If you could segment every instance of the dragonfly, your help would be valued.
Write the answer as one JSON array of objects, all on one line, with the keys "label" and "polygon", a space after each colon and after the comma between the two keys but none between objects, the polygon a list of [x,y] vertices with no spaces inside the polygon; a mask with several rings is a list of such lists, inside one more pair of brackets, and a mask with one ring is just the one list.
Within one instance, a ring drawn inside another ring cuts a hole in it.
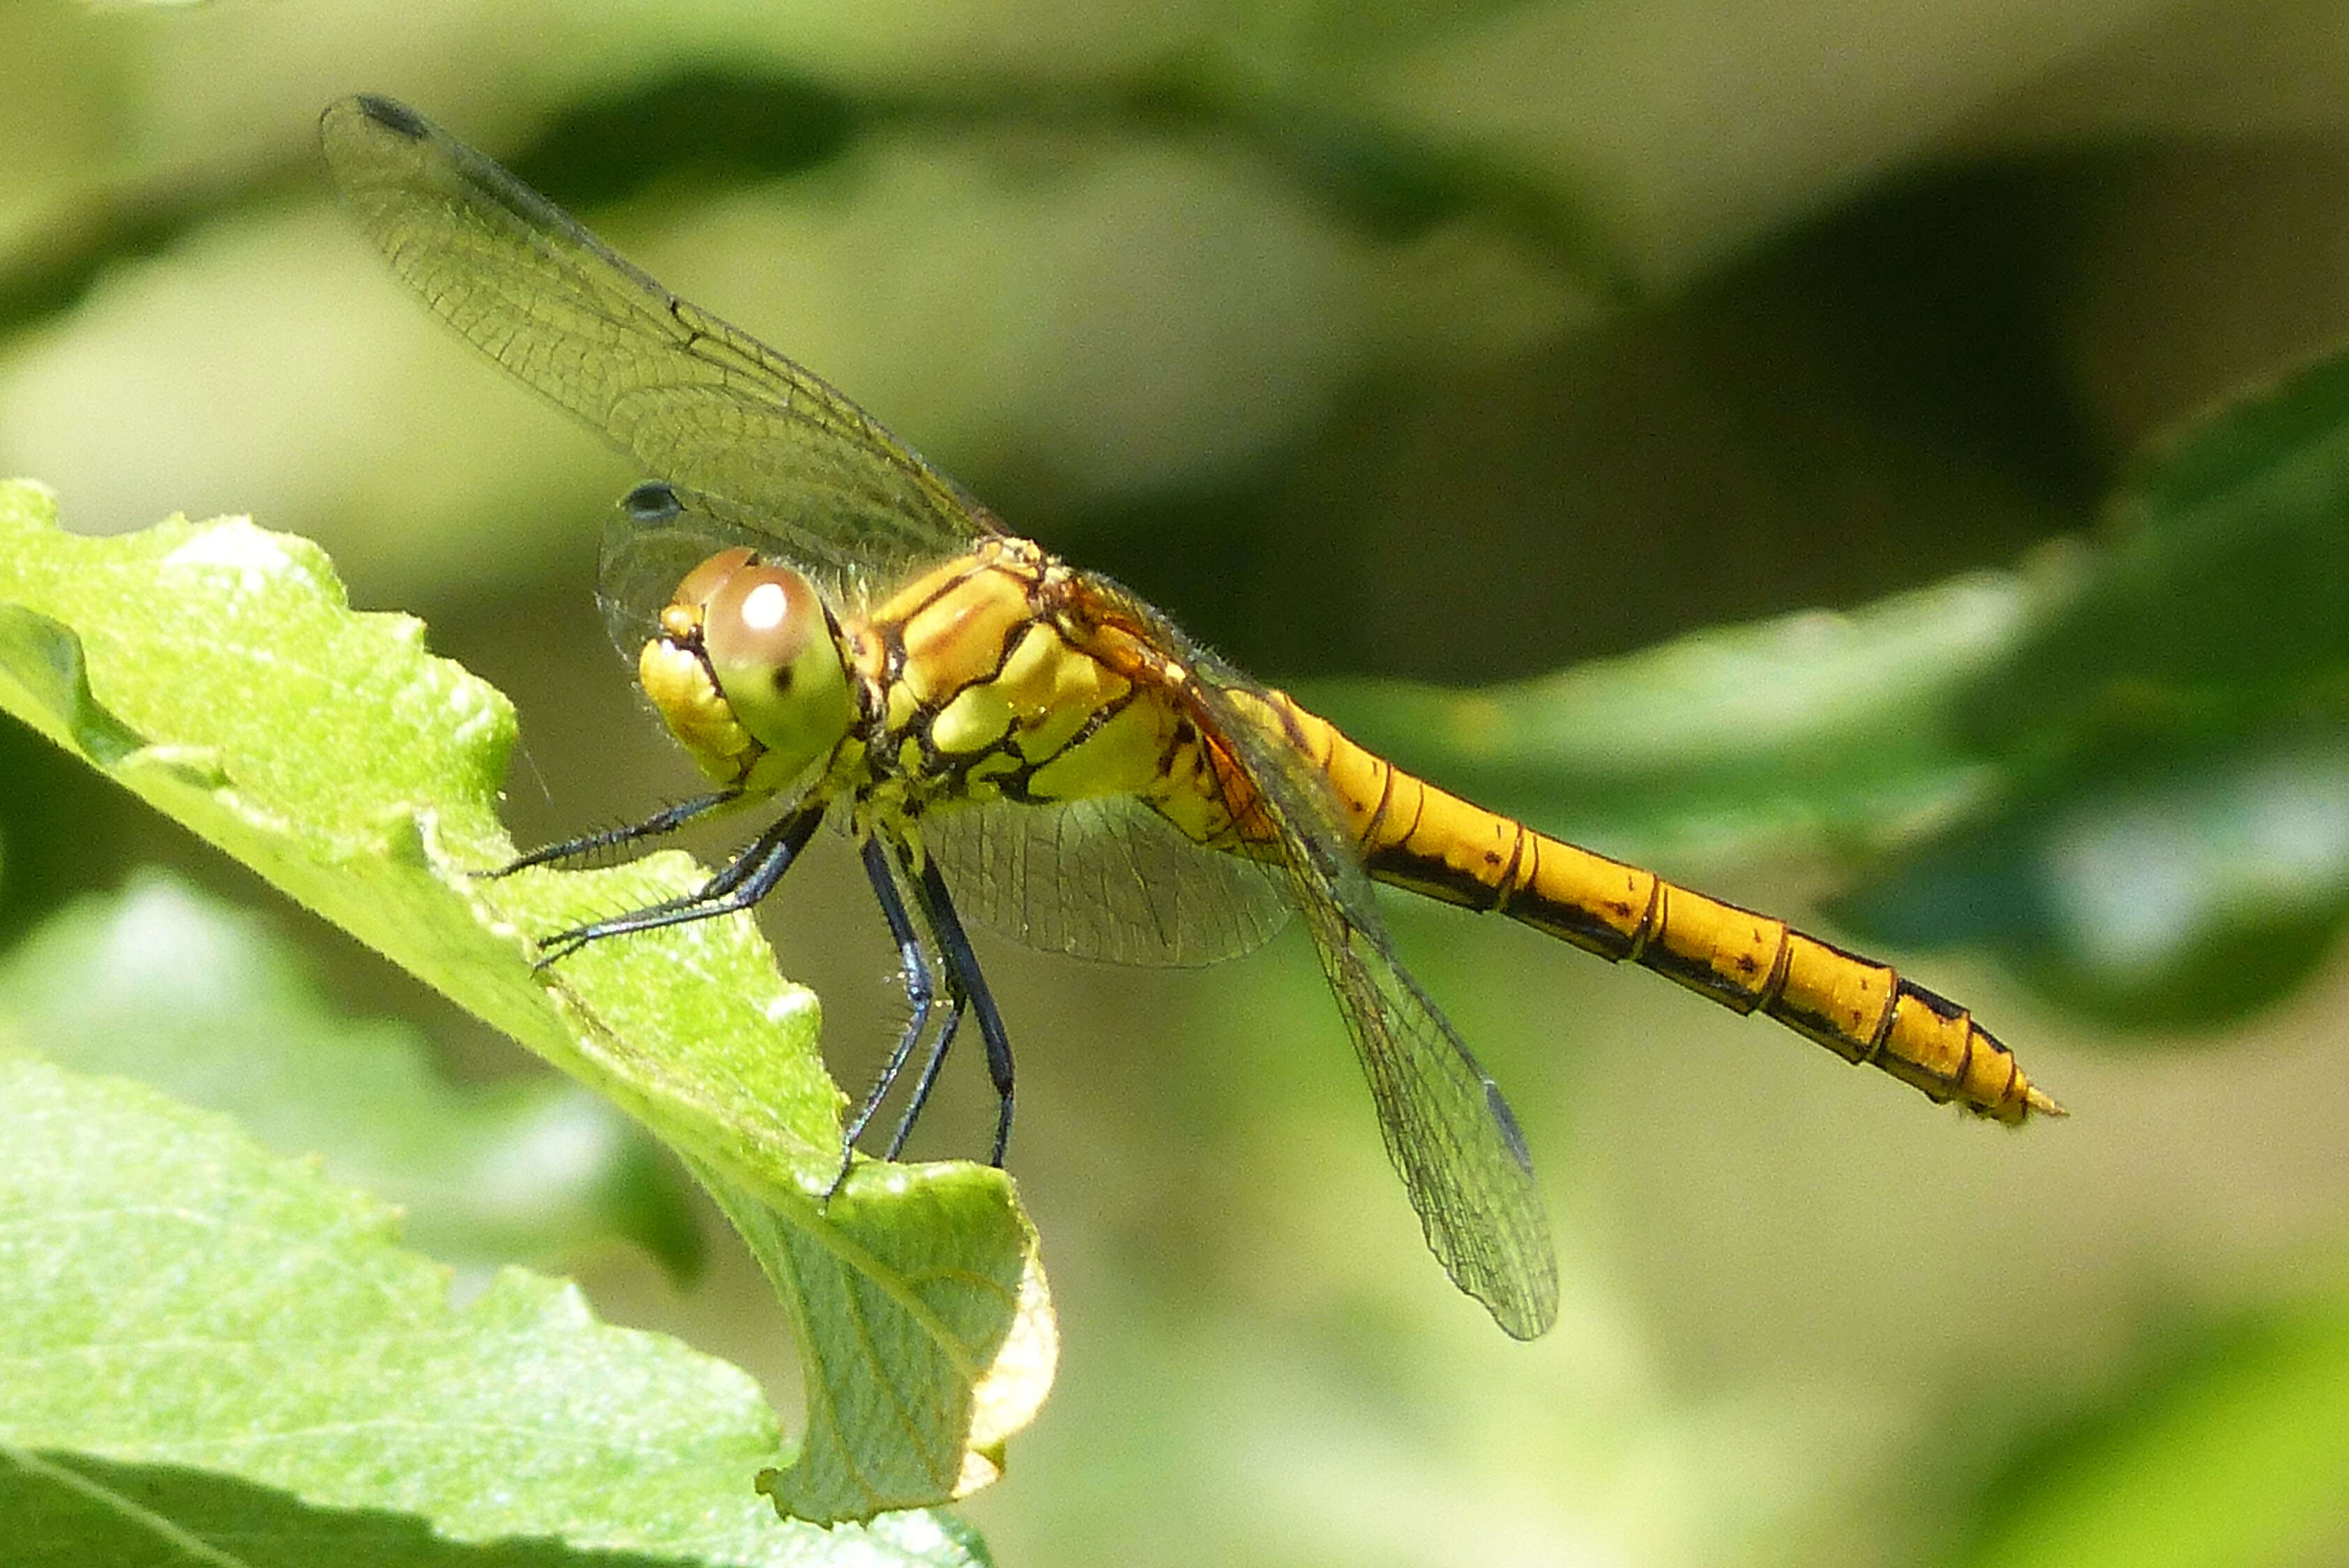
[{"label": "dragonfly", "polygon": [[401,278],[475,347],[634,457],[651,476],[629,492],[605,529],[597,595],[607,628],[654,707],[712,787],[637,822],[547,846],[505,868],[559,862],[657,836],[709,814],[768,806],[772,821],[694,892],[543,938],[542,968],[598,940],[748,909],[775,888],[827,816],[850,833],[898,952],[910,1017],[876,1082],[843,1127],[843,1173],[887,1095],[921,1056],[884,1158],[898,1157],[965,1018],[975,1020],[999,1105],[990,1159],[1004,1162],[1014,1110],[1013,1051],[959,910],[1041,949],[1135,964],[1201,965],[1250,950],[1301,916],[1368,1083],[1385,1145],[1435,1258],[1510,1335],[1535,1338],[1557,1317],[1557,1266],[1526,1138],[1500,1088],[1399,960],[1373,899],[1373,882],[1510,918],[1611,961],[1633,961],[1741,1013],[1756,1012],[1943,1101],[2006,1124],[2062,1112],[1968,1011],[1874,961],[1474,805],[1368,752],[1288,696],[1228,666],[1133,593],[1020,537],[841,393],[740,328],[671,293],[494,161],[390,99],[363,94],[325,110],[322,145],[343,201]]}]

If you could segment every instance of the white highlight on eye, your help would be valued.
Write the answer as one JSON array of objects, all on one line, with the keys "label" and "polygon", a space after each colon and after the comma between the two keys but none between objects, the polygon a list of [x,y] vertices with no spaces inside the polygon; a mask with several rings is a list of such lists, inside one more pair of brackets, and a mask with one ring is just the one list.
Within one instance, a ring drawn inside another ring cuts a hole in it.
[{"label": "white highlight on eye", "polygon": [[788,596],[781,585],[770,581],[754,587],[745,597],[740,607],[740,617],[744,624],[754,631],[772,630],[785,620],[789,607]]}]

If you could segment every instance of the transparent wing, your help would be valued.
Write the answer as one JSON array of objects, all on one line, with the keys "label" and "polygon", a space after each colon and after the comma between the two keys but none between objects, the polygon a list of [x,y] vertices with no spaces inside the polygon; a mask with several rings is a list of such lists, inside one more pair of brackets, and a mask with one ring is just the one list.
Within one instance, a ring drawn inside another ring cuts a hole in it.
[{"label": "transparent wing", "polygon": [[1461,1289],[1485,1304],[1504,1330],[1518,1338],[1536,1338],[1554,1323],[1557,1303],[1557,1267],[1546,1216],[1519,1127],[1495,1083],[1398,961],[1377,913],[1369,879],[1345,841],[1322,783],[1303,765],[1303,753],[1285,738],[1266,733],[1232,698],[1231,691],[1251,690],[1247,679],[1194,649],[1190,665],[1199,679],[1191,689],[1212,732],[1227,745],[1261,796],[1257,809],[1281,846],[1291,900],[1303,916],[1369,1081],[1388,1154],[1403,1180],[1431,1250]]},{"label": "transparent wing", "polygon": [[633,664],[648,639],[658,634],[658,617],[686,576],[709,556],[738,545],[771,553],[773,536],[762,531],[734,526],[688,505],[689,497],[664,492],[665,504],[651,508],[634,504],[645,490],[641,486],[616,508],[603,530],[597,576],[597,600],[608,636],[624,659]]},{"label": "transparent wing", "polygon": [[1277,867],[1202,848],[1132,795],[1030,805],[1005,804],[933,809],[921,819],[922,843],[940,863],[959,905],[991,927],[1040,950],[1135,965],[1197,966],[1252,950],[1279,930],[1291,914],[1286,878]]},{"label": "transparent wing", "polygon": [[[679,491],[684,508],[739,538],[759,540],[836,590],[895,578],[1001,529],[985,510],[821,379],[717,317],[676,296],[497,164],[392,100],[364,95],[336,102],[322,117],[321,140],[336,183],[367,233],[438,314],[515,376],[605,435]],[[606,585],[615,598],[674,588],[674,580],[649,590],[632,581]]]}]

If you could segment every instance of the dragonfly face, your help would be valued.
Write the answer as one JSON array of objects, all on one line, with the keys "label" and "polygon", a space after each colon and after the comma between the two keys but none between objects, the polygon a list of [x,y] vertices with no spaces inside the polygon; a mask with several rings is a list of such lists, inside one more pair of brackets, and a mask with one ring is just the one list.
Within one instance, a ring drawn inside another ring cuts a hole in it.
[{"label": "dragonfly face", "polygon": [[1002,1159],[1013,1104],[1009,1040],[963,931],[957,899],[1037,947],[1135,963],[1205,963],[1254,948],[1294,912],[1308,929],[1369,1084],[1384,1141],[1438,1260],[1509,1334],[1529,1338],[1551,1325],[1558,1295],[1553,1251],[1523,1137],[1497,1087],[1393,954],[1371,893],[1371,877],[1475,909],[1499,911],[1613,960],[1632,959],[1740,1012],[1762,1012],[1855,1062],[1875,1064],[1940,1099],[2009,1123],[2057,1109],[1969,1013],[1877,963],[1468,805],[1371,755],[1288,698],[1219,663],[1143,602],[1021,539],[814,375],[651,280],[497,165],[390,100],[362,96],[327,109],[321,138],[344,199],[399,274],[469,340],[659,475],[629,493],[605,539],[598,587],[608,627],[669,727],[718,788],[636,825],[549,847],[516,863],[537,864],[666,832],[703,811],[771,797],[776,819],[696,895],[543,940],[543,964],[604,938],[746,909],[774,888],[827,812],[841,804],[905,969],[913,1020],[844,1137],[852,1149],[890,1084],[926,1037],[929,1049],[886,1155],[895,1158],[966,1015],[977,1022],[1000,1104],[993,1158]]},{"label": "dragonfly face", "polygon": [[790,567],[761,563],[748,546],[735,546],[709,556],[686,576],[659,618],[660,633],[646,641],[638,659],[639,682],[679,742],[716,784],[748,794],[771,794],[800,782],[833,753],[848,734],[854,713],[835,623],[807,577]]}]

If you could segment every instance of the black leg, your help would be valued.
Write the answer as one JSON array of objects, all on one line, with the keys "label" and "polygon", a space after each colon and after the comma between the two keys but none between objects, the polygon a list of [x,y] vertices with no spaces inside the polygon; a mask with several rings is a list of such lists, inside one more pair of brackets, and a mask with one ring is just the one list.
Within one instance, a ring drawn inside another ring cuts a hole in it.
[{"label": "black leg", "polygon": [[957,996],[932,1050],[928,1053],[905,1110],[893,1132],[883,1158],[893,1162],[898,1158],[911,1134],[918,1112],[933,1093],[961,1022],[966,1003]]},{"label": "black leg", "polygon": [[599,831],[533,850],[489,875],[500,878],[531,867],[569,859],[632,842],[671,833],[690,820],[741,799],[740,789],[722,791],[674,804],[641,821]]},{"label": "black leg", "polygon": [[974,1010],[982,1033],[990,1081],[999,1096],[999,1117],[989,1164],[1001,1168],[1007,1150],[1014,1107],[1014,1064],[1008,1034],[934,859],[926,861],[917,874],[911,869],[907,851],[898,848],[900,864],[905,866],[917,902],[937,944],[950,994]]},{"label": "black leg", "polygon": [[784,876],[822,820],[824,808],[820,802],[778,820],[695,893],[555,934],[543,941],[535,968],[543,969],[591,943],[616,936],[717,917],[748,909],[767,896]]},{"label": "black leg", "polygon": [[[833,1191],[845,1178],[855,1146],[910,1058],[938,1000],[935,978],[920,937],[895,883],[887,857],[877,837],[867,838],[862,856],[868,877],[898,950],[900,972],[911,1015],[890,1056],[844,1131],[841,1172],[833,1183]],[[912,1117],[924,1103],[952,1039],[959,1010],[950,1013],[925,1064],[907,1115],[892,1140],[886,1158],[894,1160],[900,1151]]]},{"label": "black leg", "polygon": [[[797,815],[778,820],[742,850],[699,888],[628,912],[619,919],[633,920],[641,917],[689,909],[722,899],[757,874],[763,862],[762,856],[770,851],[785,828],[798,821]],[[559,933],[548,941],[560,942],[576,932]],[[792,856],[806,838],[802,833],[792,846]],[[787,857],[782,867],[774,873],[778,878],[792,861]],[[771,879],[764,885],[770,892],[774,884]]]}]

